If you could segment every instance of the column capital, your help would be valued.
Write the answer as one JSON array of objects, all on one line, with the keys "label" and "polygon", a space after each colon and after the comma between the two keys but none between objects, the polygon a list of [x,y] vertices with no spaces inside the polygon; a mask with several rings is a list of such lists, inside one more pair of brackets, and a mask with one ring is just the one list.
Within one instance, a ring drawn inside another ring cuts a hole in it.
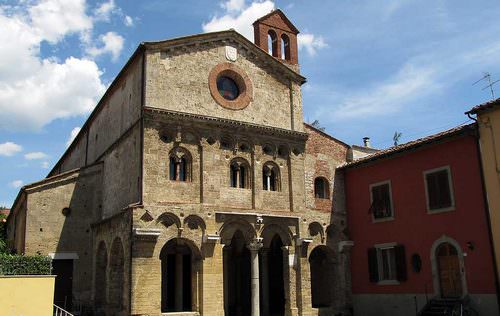
[{"label": "column capital", "polygon": [[253,252],[254,251],[258,251],[263,247],[262,238],[258,238],[249,242],[247,246],[249,250]]}]

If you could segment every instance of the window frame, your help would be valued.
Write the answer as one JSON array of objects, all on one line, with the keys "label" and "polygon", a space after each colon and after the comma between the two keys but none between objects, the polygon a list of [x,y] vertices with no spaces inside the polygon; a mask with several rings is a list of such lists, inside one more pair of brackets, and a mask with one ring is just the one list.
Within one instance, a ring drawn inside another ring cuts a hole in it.
[{"label": "window frame", "polygon": [[[454,189],[453,185],[450,165],[440,167],[423,171],[423,176],[425,192],[426,200],[426,209],[428,214],[437,214],[445,212],[454,211],[456,207],[455,202],[454,193]],[[427,175],[438,172],[443,170],[446,170],[448,174],[448,186],[449,188],[451,205],[447,207],[444,207],[436,209],[430,209],[429,189],[427,179]]]},{"label": "window frame", "polygon": [[[319,176],[314,177],[313,187],[313,191],[314,199],[325,200],[331,200],[331,195],[332,197],[331,191],[330,182],[327,178],[327,177],[321,175],[317,175]],[[321,197],[317,196],[316,185],[316,181],[319,180],[323,181],[323,193],[325,197]]]},{"label": "window frame", "polygon": [[375,218],[374,213],[370,212],[372,218],[372,222],[375,223],[382,222],[391,221],[395,219],[395,209],[392,196],[392,187],[391,180],[386,180],[375,183],[373,183],[369,185],[370,202],[370,208],[373,203],[373,188],[379,186],[383,185],[388,184],[389,188],[389,198],[391,206],[391,216],[380,218]]},{"label": "window frame", "polygon": [[[374,245],[375,250],[376,248],[377,256],[378,280],[377,285],[399,285],[401,281],[398,281],[397,259],[396,248],[399,244],[395,242],[378,244]],[[393,271],[393,279],[383,279],[383,264],[382,251],[391,249],[393,254],[394,262],[394,267],[391,267]]]}]

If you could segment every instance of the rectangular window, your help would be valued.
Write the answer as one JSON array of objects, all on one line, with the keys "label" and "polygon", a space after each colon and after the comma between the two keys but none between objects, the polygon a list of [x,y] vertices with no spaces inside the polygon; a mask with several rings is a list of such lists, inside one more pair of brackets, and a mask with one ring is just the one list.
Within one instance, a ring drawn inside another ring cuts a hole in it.
[{"label": "rectangular window", "polygon": [[389,248],[381,248],[377,249],[378,254],[379,272],[379,281],[390,280],[396,280],[396,271],[395,250],[393,246]]},{"label": "rectangular window", "polygon": [[407,277],[405,249],[403,245],[399,245],[394,243],[375,245],[375,247],[368,249],[368,260],[370,281],[375,283],[384,284],[399,284],[399,282],[406,281]]},{"label": "rectangular window", "polygon": [[425,181],[427,198],[427,205],[429,211],[440,211],[449,210],[454,207],[453,190],[452,192],[451,176],[449,167],[444,167],[424,172],[425,177]]},{"label": "rectangular window", "polygon": [[370,186],[371,198],[371,205],[369,210],[373,215],[374,219],[380,219],[389,218],[393,217],[393,212],[390,181],[376,184]]}]

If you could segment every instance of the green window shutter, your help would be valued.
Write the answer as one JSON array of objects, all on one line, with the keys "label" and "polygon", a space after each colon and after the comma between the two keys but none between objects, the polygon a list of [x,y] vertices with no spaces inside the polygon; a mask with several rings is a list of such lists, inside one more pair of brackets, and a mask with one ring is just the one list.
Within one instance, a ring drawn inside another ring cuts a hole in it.
[{"label": "green window shutter", "polygon": [[407,279],[407,268],[405,251],[405,247],[402,245],[398,245],[393,249],[395,249],[396,263],[396,271],[397,275],[396,276],[398,281],[406,281]]},{"label": "green window shutter", "polygon": [[374,282],[375,283],[379,281],[378,267],[377,256],[377,252],[376,248],[369,248],[368,251],[368,258],[369,274],[369,278],[370,282]]}]

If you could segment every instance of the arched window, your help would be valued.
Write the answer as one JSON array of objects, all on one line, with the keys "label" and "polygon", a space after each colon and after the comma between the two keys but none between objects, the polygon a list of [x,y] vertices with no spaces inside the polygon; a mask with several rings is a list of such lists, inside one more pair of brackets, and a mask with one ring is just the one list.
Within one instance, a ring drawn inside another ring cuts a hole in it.
[{"label": "arched window", "polygon": [[281,53],[281,58],[285,60],[290,60],[290,40],[288,36],[284,34],[281,37],[282,50]]},{"label": "arched window", "polygon": [[329,185],[328,181],[324,178],[323,177],[319,177],[315,179],[314,184],[314,192],[315,198],[328,199],[329,199]]},{"label": "arched window", "polygon": [[276,34],[273,30],[269,30],[268,35],[268,53],[274,57],[278,57],[278,39]]},{"label": "arched window", "polygon": [[270,191],[280,191],[280,174],[279,167],[275,164],[271,162],[267,162],[263,167],[262,178],[263,176],[263,190]]},{"label": "arched window", "polygon": [[177,147],[170,152],[169,158],[169,176],[170,180],[177,181],[191,181],[191,157],[188,151],[183,148]]},{"label": "arched window", "polygon": [[230,167],[230,183],[231,187],[238,188],[250,188],[249,166],[245,159],[240,158],[236,158],[231,162]]}]

